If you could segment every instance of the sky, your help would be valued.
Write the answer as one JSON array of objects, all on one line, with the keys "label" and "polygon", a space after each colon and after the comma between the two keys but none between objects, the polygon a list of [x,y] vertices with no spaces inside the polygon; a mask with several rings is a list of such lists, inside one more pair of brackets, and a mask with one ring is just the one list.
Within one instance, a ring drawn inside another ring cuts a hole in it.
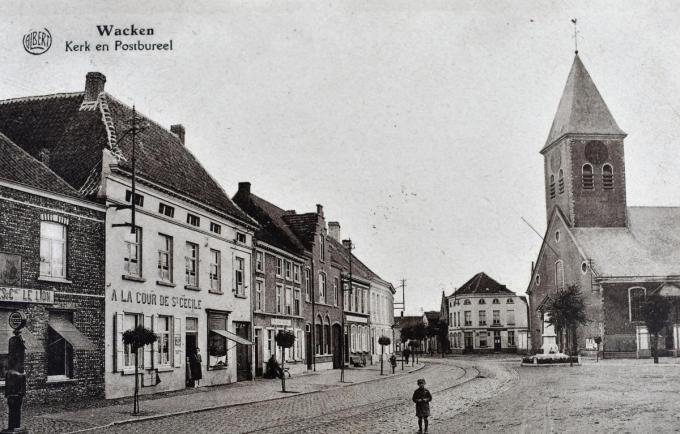
[{"label": "sky", "polygon": [[[578,19],[578,52],[617,122],[628,135],[625,146],[628,205],[680,206],[680,175],[677,146],[680,141],[680,82],[675,79],[680,63],[680,12],[673,2],[604,1],[324,1],[208,1],[164,2],[100,1],[29,2],[12,0],[0,3],[0,99],[81,90],[88,70],[106,74],[106,91],[165,126],[178,123],[185,125],[187,146],[231,196],[240,181],[251,181],[253,193],[285,208],[310,213],[323,203],[326,221],[340,221],[343,237],[352,237],[356,255],[380,276],[396,285],[406,279],[406,315],[439,308],[442,290],[448,294],[481,270],[522,295],[542,240],[521,218],[542,234],[546,225],[542,159],[540,155],[574,57],[573,17]],[[173,52],[65,52],[66,41],[111,42],[115,41],[173,42]],[[41,56],[26,54],[21,36],[36,28],[48,28],[54,40],[51,49]],[[153,27],[154,36],[100,38],[96,25]]]}]

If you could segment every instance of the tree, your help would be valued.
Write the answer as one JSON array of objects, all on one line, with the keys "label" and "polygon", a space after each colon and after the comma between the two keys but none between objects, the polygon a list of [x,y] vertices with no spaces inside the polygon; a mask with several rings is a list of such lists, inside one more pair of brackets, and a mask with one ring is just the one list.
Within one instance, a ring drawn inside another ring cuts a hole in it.
[{"label": "tree", "polygon": [[641,313],[651,339],[651,354],[654,359],[654,364],[658,363],[658,339],[660,332],[667,326],[670,309],[670,303],[663,297],[657,294],[648,296],[642,306]]},{"label": "tree", "polygon": [[127,330],[123,333],[122,339],[124,344],[131,346],[131,351],[135,356],[135,386],[133,404],[133,414],[139,414],[139,383],[138,370],[139,364],[137,358],[138,358],[139,350],[154,343],[157,339],[157,335],[150,330],[140,325],[139,325],[133,329]]},{"label": "tree", "polygon": [[384,347],[388,345],[390,345],[391,341],[389,337],[382,335],[378,340],[378,342],[381,346],[381,375],[383,375],[383,365]]},{"label": "tree", "polygon": [[554,327],[556,331],[561,331],[566,334],[567,340],[568,353],[570,361],[570,366],[573,366],[571,355],[572,351],[572,341],[577,327],[587,323],[585,303],[584,298],[579,289],[576,285],[571,285],[566,289],[559,289],[547,304],[545,312],[548,316],[547,322]]},{"label": "tree", "polygon": [[280,346],[282,350],[281,371],[282,388],[282,392],[286,392],[285,385],[285,372],[284,368],[285,358],[285,349],[293,346],[295,339],[294,333],[288,330],[281,330],[276,334],[275,339],[276,343]]}]

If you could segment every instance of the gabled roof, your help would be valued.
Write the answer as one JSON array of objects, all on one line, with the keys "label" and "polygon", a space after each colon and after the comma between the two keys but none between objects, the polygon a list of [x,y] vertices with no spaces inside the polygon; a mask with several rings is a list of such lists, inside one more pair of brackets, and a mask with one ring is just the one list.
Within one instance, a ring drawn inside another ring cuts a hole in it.
[{"label": "gabled roof", "polygon": [[302,241],[306,248],[311,249],[314,243],[320,216],[316,213],[306,213],[304,214],[287,214],[282,216],[282,218],[289,226],[300,240]]},{"label": "gabled roof", "polygon": [[629,277],[636,276],[659,276],[680,275],[680,207],[628,207],[628,226],[621,228],[570,228],[586,256],[592,260],[592,265],[598,276],[604,277],[609,276]]},{"label": "gabled roof", "polygon": [[[344,271],[349,270],[349,255],[346,248],[339,242],[332,237],[328,237],[328,246],[331,257],[331,261]],[[370,269],[353,254],[352,255],[352,269],[353,277],[357,277],[368,280],[378,276],[370,270]]]},{"label": "gabled roof", "polygon": [[[91,105],[83,105],[85,92],[30,97],[0,101],[0,131],[36,159],[44,149],[49,152],[49,167],[75,189],[91,195],[97,190],[91,186],[98,183],[97,172],[101,167],[104,149],[108,149],[123,157],[119,162],[119,168],[127,172],[131,171],[132,136],[128,133],[122,140],[118,140],[131,125],[132,109],[103,91]],[[139,122],[149,125],[138,134],[136,168],[139,177],[179,194],[189,197],[207,209],[212,209],[248,224],[255,223],[232,202],[224,191],[195,158],[177,136],[144,116],[138,113]]]},{"label": "gabled roof", "polygon": [[566,134],[572,133],[581,134],[626,135],[616,123],[607,106],[578,55],[576,55],[570,72],[553,122],[544,149]]},{"label": "gabled roof", "polygon": [[418,316],[398,316],[394,318],[394,328],[401,328],[418,325],[423,323],[423,319],[422,315]]},{"label": "gabled roof", "polygon": [[35,159],[1,133],[0,135],[0,179],[4,179],[19,184],[67,196],[80,198],[79,193],[41,162]]},{"label": "gabled roof", "polygon": [[504,294],[511,295],[516,294],[505,286],[499,283],[487,275],[483,272],[480,272],[469,280],[452,294],[452,296],[469,295],[473,294],[478,295]]},{"label": "gabled roof", "polygon": [[438,311],[426,311],[424,313],[428,320],[428,321],[439,320],[441,316],[440,312]]},{"label": "gabled roof", "polygon": [[239,189],[233,199],[236,204],[258,222],[260,227],[256,230],[255,235],[257,239],[294,254],[299,255],[303,255],[305,251],[305,247],[293,232],[283,218],[286,213],[286,211],[267,201],[251,193]]}]

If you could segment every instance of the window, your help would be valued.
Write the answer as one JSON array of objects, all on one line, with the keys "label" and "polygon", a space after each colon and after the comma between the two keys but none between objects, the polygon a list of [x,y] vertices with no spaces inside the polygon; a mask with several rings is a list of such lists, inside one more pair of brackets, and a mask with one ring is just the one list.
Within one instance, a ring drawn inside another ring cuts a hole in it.
[{"label": "window", "polygon": [[603,187],[606,190],[610,190],[614,188],[613,179],[613,169],[611,165],[609,164],[605,164],[602,169],[602,173]]},{"label": "window", "polygon": [[295,289],[294,294],[294,299],[293,314],[298,316],[301,315],[301,292],[299,289]]},{"label": "window", "polygon": [[210,286],[210,290],[214,292],[221,292],[221,254],[219,250],[210,249],[210,265],[209,274]]},{"label": "window", "polygon": [[322,354],[323,342],[323,327],[320,316],[317,320],[317,324],[315,326],[315,338],[316,354]]},{"label": "window", "polygon": [[194,287],[198,287],[198,257],[199,247],[196,243],[186,242],[186,248],[187,252],[185,257],[186,265],[185,269],[186,281],[186,285]]},{"label": "window", "polygon": [[587,273],[588,267],[587,262],[583,261],[585,262],[582,262],[581,267],[582,273],[585,274]]},{"label": "window", "polygon": [[564,187],[565,189],[564,182],[564,173],[562,169],[560,169],[558,173],[558,194],[560,194],[560,195],[564,193]]},{"label": "window", "polygon": [[171,334],[171,325],[172,319],[168,316],[158,316],[155,326],[156,327],[155,331],[158,339],[157,342],[158,351],[156,355],[156,363],[159,365],[167,365],[171,364],[171,358],[173,353],[170,347],[172,342],[170,338]]},{"label": "window", "polygon": [[470,326],[472,325],[471,316],[471,311],[464,311],[464,325],[466,326]]},{"label": "window", "polygon": [[629,314],[631,322],[643,321],[642,314],[642,307],[644,303],[646,295],[646,289],[641,287],[629,288]]},{"label": "window", "polygon": [[281,277],[282,275],[283,264],[283,260],[282,259],[277,257],[276,260],[276,275],[277,277]]},{"label": "window", "polygon": [[227,314],[215,313],[210,312],[208,315],[208,323],[210,332],[208,334],[208,368],[219,369],[227,367],[227,339],[223,336],[213,331],[214,330],[227,330]]},{"label": "window", "polygon": [[592,165],[585,163],[582,168],[582,185],[583,189],[593,189],[594,185],[593,170]]},{"label": "window", "polygon": [[328,317],[326,317],[326,322],[324,325],[324,342],[325,354],[331,354],[331,348],[330,350],[331,340],[331,334],[330,321]]},{"label": "window", "polygon": [[299,283],[300,281],[300,266],[296,264],[293,267],[293,278],[295,282]]},{"label": "window", "polygon": [[173,218],[174,218],[174,213],[175,209],[171,206],[161,202],[160,204],[159,202],[159,213],[168,217]]},{"label": "window", "polygon": [[124,270],[127,275],[141,278],[142,272],[141,266],[142,262],[142,229],[138,227],[135,227],[134,241],[125,241],[127,250],[127,254],[124,260]]},{"label": "window", "polygon": [[306,301],[310,301],[311,293],[311,283],[310,270],[306,268],[305,268],[304,272],[305,276],[305,299]]},{"label": "window", "polygon": [[515,315],[514,310],[507,310],[506,321],[507,319],[507,325],[515,325]]},{"label": "window", "polygon": [[550,199],[555,198],[556,194],[555,187],[555,177],[552,173],[550,176],[550,186],[549,184]]},{"label": "window", "polygon": [[42,276],[66,278],[66,226],[58,223],[43,221],[40,228],[40,275]]},{"label": "window", "polygon": [[[135,205],[141,207],[143,207],[144,201],[144,196],[140,194],[136,193],[135,194]],[[126,190],[125,201],[129,203],[131,202],[132,192],[131,190]]]},{"label": "window", "polygon": [[564,276],[563,261],[559,260],[555,262],[555,282],[557,289],[564,289]]},{"label": "window", "polygon": [[256,262],[255,267],[256,265],[256,271],[261,272],[265,271],[264,270],[264,253],[257,250],[256,255]]},{"label": "window", "polygon": [[499,300],[495,298],[492,300],[492,304],[500,304]]},{"label": "window", "polygon": [[516,345],[515,340],[515,332],[513,331],[508,331],[508,346],[514,346]]},{"label": "window", "polygon": [[[48,327],[47,340],[47,349],[46,353],[47,361],[47,376],[60,376],[69,378],[73,378],[73,348],[69,342],[65,339],[51,327]],[[49,312],[49,321],[59,321],[72,323],[72,314],[69,312]]]},{"label": "window", "polygon": [[512,298],[508,298],[506,301],[506,304],[514,304],[514,302]]},{"label": "window", "polygon": [[500,311],[498,310],[494,310],[492,314],[493,314],[493,325],[501,325],[500,318]]},{"label": "window", "polygon": [[260,311],[264,310],[263,309],[263,288],[264,282],[260,280],[256,280],[256,293],[255,306],[255,310]]},{"label": "window", "polygon": [[479,325],[481,326],[486,325],[486,311],[479,311]]},{"label": "window", "polygon": [[234,290],[237,296],[245,296],[244,279],[244,266],[245,262],[243,258],[235,257],[234,276],[234,286],[235,284]]},{"label": "window", "polygon": [[558,242],[560,241],[561,235],[560,231],[558,229],[555,233],[555,241]]},{"label": "window", "polygon": [[325,261],[325,237],[322,233],[320,236],[320,259],[321,261]]},{"label": "window", "polygon": [[482,347],[487,347],[487,332],[484,331],[479,333],[479,346]]},{"label": "window", "polygon": [[470,305],[471,303],[470,299],[465,299],[463,304],[466,305]]},{"label": "window", "polygon": [[236,240],[238,243],[242,243],[245,244],[246,242],[246,234],[239,232],[237,232],[236,236]]},{"label": "window", "polygon": [[217,234],[221,234],[221,225],[213,222],[210,222],[210,231]]},{"label": "window", "polygon": [[478,304],[482,305],[485,304],[485,299],[482,298],[481,300],[480,298]]},{"label": "window", "polygon": [[292,270],[292,266],[291,262],[287,261],[285,261],[284,264],[285,276],[286,280],[291,280]]},{"label": "window", "polygon": [[[124,368],[134,368],[135,358],[139,367],[143,367],[143,348],[138,349],[136,356],[132,351],[131,345],[125,345],[124,350]],[[143,325],[143,316],[139,314],[124,313],[123,326],[124,330],[133,330],[138,326]]]},{"label": "window", "polygon": [[319,277],[319,302],[322,303],[326,303],[326,275],[320,272]]},{"label": "window", "polygon": [[280,313],[279,314],[283,312],[283,286],[281,285],[277,285],[276,288],[276,313]]},{"label": "window", "polygon": [[173,282],[173,238],[163,234],[159,234],[160,244],[158,255],[158,276],[161,281],[169,282]]},{"label": "window", "polygon": [[292,314],[292,298],[293,292],[291,287],[286,287],[285,290],[285,314],[290,315]]},{"label": "window", "polygon": [[187,213],[187,223],[193,226],[197,226],[196,227],[200,226],[200,217],[197,216],[189,213]]},{"label": "window", "polygon": [[335,306],[338,306],[340,303],[340,295],[339,284],[339,280],[336,276],[333,281],[333,289],[335,298],[334,301]]},{"label": "window", "polygon": [[540,285],[541,278],[539,273],[535,277],[535,283],[537,286]]}]

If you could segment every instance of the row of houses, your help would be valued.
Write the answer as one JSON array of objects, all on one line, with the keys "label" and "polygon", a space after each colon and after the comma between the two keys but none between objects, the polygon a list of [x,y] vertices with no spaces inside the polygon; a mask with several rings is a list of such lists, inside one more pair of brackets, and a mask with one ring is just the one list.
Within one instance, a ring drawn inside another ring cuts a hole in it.
[{"label": "row of houses", "polygon": [[[335,368],[355,357],[375,361],[379,352],[378,337],[391,334],[394,288],[351,253],[350,241],[341,239],[339,222],[326,222],[322,205],[308,214],[282,209],[253,194],[249,183],[241,183],[232,199],[185,147],[185,128],[176,124],[167,129],[105,92],[105,75],[88,72],[84,91],[22,98],[0,101],[0,354],[0,379],[7,368],[8,314],[17,309],[27,316],[26,339],[29,400],[90,396],[121,397],[133,393],[135,363],[141,372],[141,394],[182,389],[190,384],[187,360],[197,353],[202,358],[202,386],[223,384],[261,376],[268,357],[282,358],[273,338],[278,329],[292,330],[297,340],[285,356],[292,371]],[[135,354],[122,341],[123,332],[141,324],[157,333],[158,341]]]}]

